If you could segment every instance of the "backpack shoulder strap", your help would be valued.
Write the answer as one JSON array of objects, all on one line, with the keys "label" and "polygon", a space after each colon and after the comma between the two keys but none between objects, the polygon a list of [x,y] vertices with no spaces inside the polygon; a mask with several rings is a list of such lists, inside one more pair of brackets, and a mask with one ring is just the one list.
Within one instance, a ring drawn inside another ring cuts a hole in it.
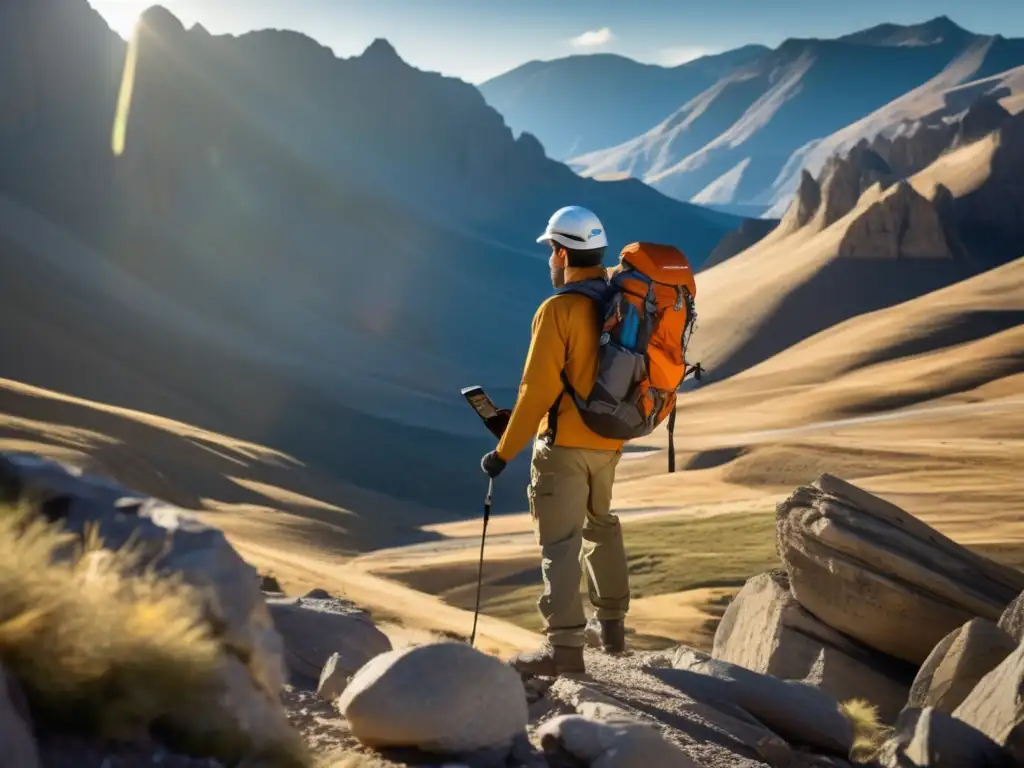
[{"label": "backpack shoulder strap", "polygon": [[609,287],[608,281],[602,278],[592,278],[567,284],[555,291],[556,295],[560,295],[573,293],[584,295],[600,303],[604,300],[607,294]]},{"label": "backpack shoulder strap", "polygon": [[[576,281],[565,285],[555,291],[555,295],[578,294],[589,297],[600,305],[606,300],[610,287],[607,278],[591,278],[586,280]],[[579,397],[569,381],[565,370],[560,371],[565,394],[568,394],[578,405]],[[561,397],[560,394],[554,406],[555,410]]]}]

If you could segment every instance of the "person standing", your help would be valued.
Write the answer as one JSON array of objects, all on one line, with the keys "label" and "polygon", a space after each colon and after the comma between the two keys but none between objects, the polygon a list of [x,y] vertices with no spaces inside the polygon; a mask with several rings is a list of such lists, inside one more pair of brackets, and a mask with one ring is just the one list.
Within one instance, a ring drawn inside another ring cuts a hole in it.
[{"label": "person standing", "polygon": [[[592,211],[575,205],[558,209],[537,241],[551,246],[550,271],[555,293],[541,304],[533,318],[531,339],[516,402],[498,446],[481,459],[481,469],[493,479],[533,440],[528,500],[535,532],[541,551],[544,591],[538,602],[547,641],[542,648],[514,657],[509,663],[522,674],[548,676],[585,672],[584,635],[587,625],[580,589],[581,575],[585,574],[603,649],[611,654],[625,651],[624,623],[630,596],[627,564],[620,522],[611,511],[612,488],[625,441],[598,436],[586,426],[565,386],[566,382],[583,398],[592,389],[597,373],[599,341],[598,303],[591,299],[599,297],[608,283],[603,261],[608,242],[602,223]],[[559,291],[572,284],[573,292]]]}]

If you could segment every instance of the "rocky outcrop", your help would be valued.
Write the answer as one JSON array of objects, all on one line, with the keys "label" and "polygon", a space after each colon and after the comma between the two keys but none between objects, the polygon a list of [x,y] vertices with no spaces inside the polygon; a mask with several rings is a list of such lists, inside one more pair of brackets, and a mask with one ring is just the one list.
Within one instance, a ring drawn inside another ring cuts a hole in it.
[{"label": "rocky outcrop", "polygon": [[906,179],[928,167],[945,152],[949,150],[955,139],[957,130],[956,125],[941,121],[933,124],[922,121],[917,121],[911,124],[902,126],[890,136],[877,136],[869,144],[871,149],[885,160],[897,177]]},{"label": "rocky outcrop", "polygon": [[951,106],[923,119],[901,125],[883,135],[876,136],[868,145],[871,150],[883,158],[898,178],[906,179],[923,170],[940,158],[945,153],[982,139],[999,129],[1012,115],[1000,104],[998,95],[986,95],[972,102],[957,115],[951,117],[948,113],[956,110]]},{"label": "rocky outcrop", "polygon": [[791,766],[797,753],[785,740],[735,703],[723,700],[714,702],[700,699],[662,680],[661,675],[675,671],[664,667],[665,659],[644,653],[617,659],[599,652],[588,652],[586,677],[562,677],[532,696],[531,719],[541,723],[560,715],[573,714],[596,719],[598,711],[615,712],[658,730],[666,741],[679,748],[699,765],[735,768],[761,768],[765,765],[781,768]]},{"label": "rocky outcrop", "polygon": [[868,189],[877,184],[884,189],[898,179],[884,158],[868,145],[867,141],[861,141],[847,155],[834,155],[829,158],[816,180],[807,170],[803,170],[797,194],[787,210],[779,226],[783,232],[792,232],[812,224],[818,230],[824,230],[851,212]]},{"label": "rocky outcrop", "polygon": [[261,574],[260,579],[260,591],[266,593],[279,594],[283,594],[283,591],[276,577],[270,574]]},{"label": "rocky outcrop", "polygon": [[631,716],[620,708],[601,704],[585,703],[579,708],[583,714],[557,716],[536,731],[545,754],[557,756],[563,754],[594,768],[626,768],[643,765],[670,768],[700,768],[700,766],[676,746],[665,740],[655,726]]},{"label": "rocky outcrop", "polygon": [[520,677],[512,668],[492,657],[459,643],[438,643],[393,651],[377,656],[357,672],[338,701],[338,707],[348,721],[355,736],[363,743],[375,747],[413,747],[425,752],[452,755],[492,750],[508,754],[516,737],[525,732],[528,720],[526,697]]},{"label": "rocky outcrop", "polygon": [[833,156],[826,164],[821,176],[821,204],[815,214],[814,223],[819,229],[825,229],[852,211],[863,194],[871,187],[879,183],[884,189],[896,180],[892,170],[883,158],[868,147],[866,142],[861,142],[845,156]]},{"label": "rocky outcrop", "polygon": [[954,717],[972,726],[1000,745],[1019,763],[1024,762],[1024,645],[1019,645],[1002,663],[986,675],[956,709],[953,713]]},{"label": "rocky outcrop", "polygon": [[833,628],[881,652],[919,666],[946,635],[977,616],[996,622],[1009,603],[1024,589],[1024,573],[994,563],[953,542],[894,505],[865,492],[830,475],[823,475],[815,484],[799,488],[777,507],[778,550],[789,576],[792,593],[803,607]]},{"label": "rocky outcrop", "polygon": [[820,184],[807,170],[801,172],[801,178],[797,193],[794,199],[782,220],[780,227],[785,231],[791,231],[801,228],[810,223],[821,206],[822,196],[822,190]]},{"label": "rocky outcrop", "polygon": [[840,244],[839,253],[840,257],[893,259],[904,258],[953,258],[954,251],[947,239],[943,223],[934,205],[920,194],[908,182],[900,182],[860,214],[849,226]]},{"label": "rocky outcrop", "polygon": [[922,709],[930,707],[942,712],[952,713],[984,677],[1017,648],[1018,642],[993,623],[981,618],[971,621],[949,634],[938,643],[922,665],[913,683],[907,703],[908,707]]},{"label": "rocky outcrop", "polygon": [[[5,670],[24,692],[44,766],[59,766],[70,735],[85,735],[88,755],[100,749],[99,765],[114,759],[101,751],[114,741],[131,751],[167,756],[166,765],[185,765],[169,749],[234,762],[276,754],[282,766],[302,766],[306,749],[287,719],[279,697],[284,687],[281,643],[259,589],[259,575],[233,549],[221,531],[200,523],[182,510],[99,477],[53,461],[22,454],[0,454],[0,555],[5,607],[0,643]],[[6,712],[0,711],[6,749],[23,754]]]},{"label": "rocky outcrop", "polygon": [[990,263],[1001,263],[1020,256],[1020,243],[1024,237],[1024,112],[1005,120],[995,134],[995,149],[985,168],[986,174],[972,190],[959,193],[952,208],[952,220],[966,245],[975,253]]},{"label": "rocky outcrop", "polygon": [[969,766],[980,768],[1010,768],[1016,764],[1009,754],[981,732],[941,711],[931,708],[906,710],[896,724],[893,737],[882,746],[877,761],[885,768],[965,768]]},{"label": "rocky outcrop", "polygon": [[203,524],[179,508],[136,493],[100,476],[90,475],[51,460],[26,455],[0,454],[0,481],[4,485],[0,498],[18,498],[37,507],[48,518],[83,540],[89,530],[109,550],[119,550],[130,544],[138,555],[139,569],[152,567],[157,573],[179,577],[198,590],[204,600],[204,613],[221,640],[226,651],[237,657],[248,669],[255,684],[268,696],[276,699],[284,682],[283,645],[260,591],[260,579],[257,571],[240,557],[220,530]]},{"label": "rocky outcrop", "polygon": [[389,639],[370,619],[367,613],[349,602],[325,594],[325,598],[268,598],[267,603],[276,628],[283,638],[286,663],[292,674],[314,681],[318,681],[329,658],[336,657],[332,668],[338,673],[352,675],[372,658],[393,649]]},{"label": "rocky outcrop", "polygon": [[[805,168],[796,195],[783,219],[784,231],[794,231],[814,221],[817,228],[824,229],[853,210],[865,192],[878,183],[883,191],[898,181],[906,181],[935,162],[944,154],[982,139],[1003,128],[1013,117],[1000,103],[997,95],[989,95],[972,102],[961,114],[950,117],[948,108],[926,118],[902,124],[870,139],[863,139],[846,152],[834,155],[827,160],[816,181]],[[911,236],[903,255],[932,255],[943,252],[940,241],[932,233],[939,231],[931,225],[930,214],[924,214],[926,227]],[[871,229],[886,233],[903,231],[898,221],[904,214],[890,212],[871,225]],[[887,244],[893,239],[887,235],[883,238]],[[955,235],[947,236],[947,240],[956,240]],[[887,252],[902,252],[890,247]]]},{"label": "rocky outcrop", "polygon": [[702,701],[732,704],[742,708],[791,743],[801,744],[837,754],[847,754],[853,745],[853,734],[850,722],[841,714],[837,701],[826,693],[812,686],[757,674],[739,666],[716,660],[696,650],[682,647],[674,655],[671,670],[658,670],[654,672],[661,680]]},{"label": "rocky outcrop", "polygon": [[991,95],[977,100],[969,106],[961,118],[956,124],[956,134],[950,145],[954,148],[966,145],[982,139],[1001,128],[1013,115],[1000,103],[998,95]]},{"label": "rocky outcrop", "polygon": [[825,624],[803,608],[792,595],[786,574],[778,572],[758,575],[749,580],[730,604],[715,633],[712,657],[784,680],[805,681],[841,701],[858,698],[866,700],[878,707],[884,721],[893,722],[906,703],[913,667],[866,647]]}]

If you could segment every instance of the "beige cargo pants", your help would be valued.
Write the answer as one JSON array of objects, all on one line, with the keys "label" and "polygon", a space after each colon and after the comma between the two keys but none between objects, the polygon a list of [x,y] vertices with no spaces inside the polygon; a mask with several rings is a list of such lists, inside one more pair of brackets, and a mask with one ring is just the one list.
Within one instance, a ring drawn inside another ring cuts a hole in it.
[{"label": "beige cargo pants", "polygon": [[534,445],[528,494],[536,537],[541,549],[544,592],[538,603],[550,644],[562,646],[583,646],[586,621],[580,587],[584,565],[589,597],[598,618],[609,619],[625,618],[629,603],[628,571],[620,523],[610,511],[614,476],[622,453],[554,446],[538,441]]}]

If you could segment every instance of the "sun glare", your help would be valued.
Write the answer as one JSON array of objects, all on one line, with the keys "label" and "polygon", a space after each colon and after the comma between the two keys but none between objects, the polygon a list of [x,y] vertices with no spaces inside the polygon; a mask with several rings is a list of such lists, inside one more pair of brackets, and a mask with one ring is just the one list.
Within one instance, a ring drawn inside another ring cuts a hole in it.
[{"label": "sun glare", "polygon": [[130,39],[136,23],[143,10],[147,7],[147,3],[136,0],[93,0],[92,5],[104,18],[113,31],[126,40]]}]

